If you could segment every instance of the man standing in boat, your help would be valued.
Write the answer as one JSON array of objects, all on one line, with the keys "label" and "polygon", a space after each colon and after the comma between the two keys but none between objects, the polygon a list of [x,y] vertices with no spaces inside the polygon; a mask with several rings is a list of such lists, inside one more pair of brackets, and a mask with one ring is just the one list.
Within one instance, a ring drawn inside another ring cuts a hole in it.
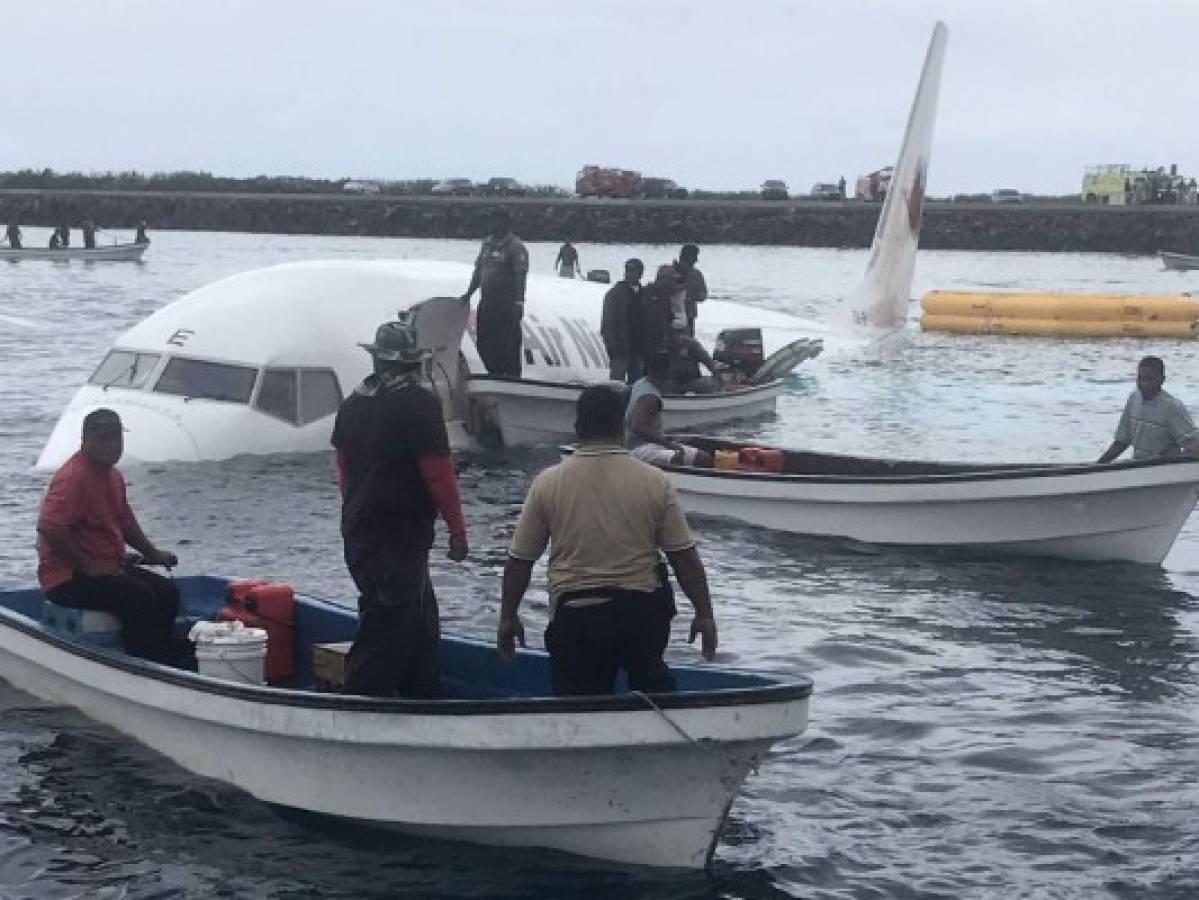
[{"label": "man standing in boat", "polygon": [[697,305],[707,299],[708,293],[705,280],[701,272],[696,265],[700,249],[694,244],[686,244],[681,248],[678,260],[673,263],[674,268],[681,274],[684,287],[684,303],[688,334],[694,338],[694,324],[697,317]]},{"label": "man standing in boat", "polygon": [[81,228],[85,249],[94,249],[96,246],[95,236],[97,229],[93,221],[89,218],[85,218],[81,224]]},{"label": "man standing in boat", "polygon": [[70,248],[70,227],[64,223],[58,226],[57,230],[60,240],[60,246],[63,248]]},{"label": "man standing in boat", "polygon": [[606,293],[603,304],[601,323],[601,333],[610,364],[609,378],[614,381],[634,383],[640,376],[642,367],[640,348],[642,309],[642,289],[641,282],[644,266],[640,259],[633,258],[626,261],[624,268],[624,277]]},{"label": "man standing in boat", "polygon": [[147,220],[143,218],[137,224],[134,243],[139,244],[150,244],[150,239],[147,233]]},{"label": "man standing in boat", "polygon": [[16,250],[22,249],[22,233],[18,224],[11,223],[7,226],[6,233],[7,240],[10,248]]},{"label": "man standing in boat", "polygon": [[1113,442],[1097,461],[1100,465],[1115,460],[1131,445],[1134,460],[1174,457],[1199,454],[1199,432],[1185,406],[1162,388],[1165,378],[1164,361],[1157,356],[1146,356],[1139,363],[1136,375],[1136,389],[1130,394],[1119,422]]},{"label": "man standing in boat", "polygon": [[476,317],[476,343],[480,357],[490,374],[519,378],[522,370],[521,350],[522,342],[521,322],[523,318],[528,261],[527,251],[520,239],[512,233],[510,215],[502,207],[491,214],[489,235],[483,242],[468,289],[461,299],[468,303],[476,288],[481,290]]},{"label": "man standing in boat", "polygon": [[525,645],[524,629],[518,614],[535,562],[549,546],[550,622],[545,633],[545,645],[551,656],[554,691],[560,695],[599,695],[612,693],[619,670],[625,670],[630,690],[661,692],[675,690],[675,681],[663,659],[676,606],[661,553],[665,553],[679,583],[695,609],[689,641],[701,636],[702,655],[712,660],[717,647],[717,633],[705,571],[672,485],[663,473],[630,457],[622,447],[624,395],[603,385],[585,388],[577,403],[576,432],[581,444],[571,457],[539,474],[534,480],[519,517],[503,575],[502,603],[497,632],[497,649],[506,660],[514,657],[516,644]]},{"label": "man standing in boat", "polygon": [[127,502],[125,480],[116,466],[123,452],[123,427],[117,412],[97,408],[83,419],[81,449],[52,476],[38,517],[38,580],[50,601],[63,607],[110,612],[120,619],[124,649],[129,654],[162,663],[172,663],[171,644],[172,626],[179,607],[179,593],[173,581],[126,562],[126,544],[139,552],[145,565],[177,566],[176,554],[156,548],[146,537]]},{"label": "man standing in boat", "polygon": [[411,313],[401,314],[400,320],[379,326],[374,343],[360,345],[372,355],[374,371],[339,407],[333,431],[342,501],[341,525],[346,565],[359,590],[360,626],[347,660],[346,693],[427,698],[440,695],[439,614],[428,566],[436,515],[440,512],[449,529],[449,558],[460,562],[468,553],[466,525],[461,509],[459,487],[439,400],[421,383],[423,366],[431,351],[420,348]]}]

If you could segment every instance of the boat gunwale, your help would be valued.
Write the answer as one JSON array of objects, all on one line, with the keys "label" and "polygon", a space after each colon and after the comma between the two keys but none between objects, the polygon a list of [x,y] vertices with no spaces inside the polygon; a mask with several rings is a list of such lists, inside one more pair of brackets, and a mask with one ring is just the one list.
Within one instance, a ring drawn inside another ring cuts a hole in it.
[{"label": "boat gunwale", "polygon": [[[594,381],[558,382],[485,374],[470,374],[466,380],[468,383],[485,382],[578,390],[589,387],[616,384],[621,382],[603,381]],[[687,394],[663,393],[663,400],[692,402],[702,400],[745,397],[779,388],[784,385],[784,379],[779,378],[760,384],[751,384],[731,390],[724,390],[706,394],[689,393]]]},{"label": "boat gunwale", "polygon": [[[595,712],[647,712],[743,706],[762,706],[810,698],[814,682],[806,676],[788,676],[787,680],[767,685],[669,693],[631,694],[577,697],[544,696],[478,700],[422,700],[371,697],[223,681],[147,661],[57,635],[29,617],[0,604],[0,625],[12,628],[60,650],[141,677],[200,692],[250,702],[334,712],[387,713],[409,715],[458,716],[479,715],[517,715]],[[778,675],[739,669],[727,669],[733,674],[779,680]],[[481,643],[468,639],[450,638],[463,643]],[[320,603],[319,598],[305,598]]]},{"label": "boat gunwale", "polygon": [[[1004,464],[988,467],[984,464],[960,463],[944,463],[939,465],[982,466],[974,471],[961,471],[936,474],[845,475],[760,472],[669,464],[660,467],[667,472],[704,478],[748,479],[784,484],[908,485],[919,484],[939,484],[1107,474],[1111,472],[1174,466],[1199,463],[1199,458],[1177,457],[1167,459],[1133,460],[1104,464],[1084,463]],[[823,454],[813,451],[783,451],[798,452],[834,459],[840,458],[880,461],[884,458],[842,457],[836,454]],[[711,444],[732,447],[763,445],[742,445],[708,439]],[[673,436],[682,442],[697,436],[681,434]],[[1166,483],[1184,483],[1195,478]],[[898,462],[917,462],[910,460],[894,460]]]}]

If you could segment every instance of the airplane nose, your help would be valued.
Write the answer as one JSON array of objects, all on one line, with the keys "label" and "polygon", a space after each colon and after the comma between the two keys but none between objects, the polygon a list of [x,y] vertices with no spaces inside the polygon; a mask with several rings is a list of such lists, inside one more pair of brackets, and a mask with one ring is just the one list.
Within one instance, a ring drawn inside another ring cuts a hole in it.
[{"label": "airplane nose", "polygon": [[101,405],[117,412],[125,429],[123,460],[153,462],[169,460],[198,461],[200,457],[196,442],[186,428],[164,413],[144,407],[114,403],[83,405],[66,410],[58,420],[35,465],[36,469],[57,469],[80,448],[82,421],[87,414]]}]

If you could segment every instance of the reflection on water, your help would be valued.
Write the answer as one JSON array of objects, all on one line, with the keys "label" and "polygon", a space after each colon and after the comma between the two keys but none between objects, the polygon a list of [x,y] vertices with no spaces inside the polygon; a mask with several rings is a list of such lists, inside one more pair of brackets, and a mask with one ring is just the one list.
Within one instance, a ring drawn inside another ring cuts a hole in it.
[{"label": "reflection on water", "polygon": [[[1162,569],[897,550],[778,534],[710,517],[693,522],[713,587],[725,664],[810,675],[817,681],[808,732],[778,748],[738,799],[712,875],[698,878],[614,870],[547,853],[489,850],[364,831],[265,807],[238,791],[193,777],[109,730],[0,686],[0,897],[601,896],[662,897],[1199,896],[1199,689],[1195,671],[1199,626],[1199,527],[1191,521]],[[734,426],[728,433],[753,440],[857,454],[1016,461],[1093,459],[1108,443],[1140,354],[1164,354],[1176,395],[1199,406],[1199,345],[1157,342],[1020,340],[925,334],[915,330],[884,355],[826,354],[792,375],[776,416]],[[142,266],[11,266],[0,289],[0,434],[6,449],[0,460],[0,585],[31,582],[33,524],[46,477],[29,469],[62,406],[120,331],[179,294],[226,274],[284,259],[386,256],[473,258],[476,243],[162,233]],[[341,557],[332,459],[318,454],[127,468],[132,500],[150,535],[177,550],[184,571],[278,577],[345,604],[354,599]],[[433,566],[446,629],[483,638],[493,635],[506,544],[530,477],[558,457],[549,450],[471,455],[461,461],[473,556],[459,567],[436,552]],[[714,294],[818,319],[861,269],[864,251],[709,247],[699,260]],[[932,253],[921,255],[917,290],[981,285],[1178,291],[1179,279],[1147,260],[1098,256]],[[615,270],[627,256],[669,261],[677,247],[583,246],[585,264]],[[539,569],[523,612],[532,642],[537,643],[547,615],[543,571]],[[677,621],[669,657],[694,662],[685,613]],[[557,244],[531,246],[534,269],[549,270]]]}]

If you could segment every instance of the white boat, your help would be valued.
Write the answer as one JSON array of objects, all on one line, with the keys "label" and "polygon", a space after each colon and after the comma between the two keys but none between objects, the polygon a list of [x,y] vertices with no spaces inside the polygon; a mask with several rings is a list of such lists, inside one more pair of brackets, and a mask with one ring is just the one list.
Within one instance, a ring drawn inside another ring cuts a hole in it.
[{"label": "white boat", "polygon": [[[769,746],[804,731],[812,682],[801,676],[781,678],[706,666],[673,668],[681,688],[675,694],[550,697],[548,658],[541,652],[521,651],[515,663],[502,662],[491,645],[461,639],[443,638],[442,662],[447,699],[430,701],[378,699],[230,682],[139,660],[65,636],[42,624],[43,597],[38,590],[0,592],[0,678],[43,700],[70,706],[168,757],[194,773],[237,786],[265,802],[421,835],[487,844],[544,847],[621,863],[700,869],[710,861],[731,805],[749,771],[766,761]],[[311,598],[297,597],[296,684],[312,685],[312,643],[349,640],[357,624],[351,610]],[[186,614],[208,617],[223,604],[224,579],[179,578]]]},{"label": "white boat", "polygon": [[[721,516],[768,528],[808,535],[846,538],[865,543],[933,547],[1087,560],[1120,560],[1156,565],[1163,561],[1199,498],[1199,460],[1186,458],[1093,465],[940,463],[858,457],[783,450],[784,472],[775,474],[678,466],[665,467],[686,508],[692,512]],[[709,450],[740,451],[744,444],[688,436],[686,442]]]},{"label": "white boat", "polygon": [[[469,394],[488,424],[499,431],[499,442],[506,446],[524,446],[573,440],[577,400],[584,384],[515,379],[485,375],[471,375],[468,381]],[[663,398],[663,428],[668,431],[691,430],[706,428],[772,412],[785,387],[782,377],[801,361],[815,357],[821,350],[820,340],[799,339],[766,359],[759,373],[766,377],[708,394],[666,394]],[[614,388],[625,390],[625,384],[613,383]]]},{"label": "white boat", "polygon": [[0,247],[0,260],[16,261],[23,260],[48,260],[61,261],[74,260],[97,261],[139,261],[148,247],[148,243],[119,243],[88,248],[83,247],[49,248],[23,247],[19,250],[8,247]]},{"label": "white boat", "polygon": [[1159,255],[1165,268],[1172,270],[1199,270],[1199,256],[1160,251]]}]

